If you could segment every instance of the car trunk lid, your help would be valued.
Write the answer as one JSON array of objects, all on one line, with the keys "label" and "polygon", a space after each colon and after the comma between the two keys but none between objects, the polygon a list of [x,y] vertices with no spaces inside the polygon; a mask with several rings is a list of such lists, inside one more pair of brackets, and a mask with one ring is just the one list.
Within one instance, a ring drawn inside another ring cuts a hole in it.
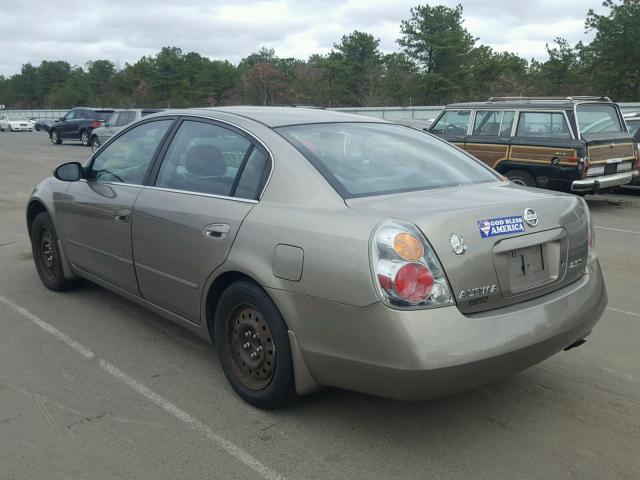
[{"label": "car trunk lid", "polygon": [[594,176],[607,175],[631,171],[635,160],[635,151],[633,138],[628,133],[584,133],[582,136],[586,143],[588,163],[589,167],[585,173],[586,176]]},{"label": "car trunk lid", "polygon": [[[416,224],[428,239],[444,269],[460,310],[466,313],[476,312],[510,305],[548,293],[576,280],[583,274],[587,255],[588,224],[584,202],[578,197],[547,191],[520,188],[504,182],[493,183],[345,200],[349,208],[374,212],[388,218],[395,218]],[[455,253],[455,239],[462,241],[466,247],[464,253]]]}]

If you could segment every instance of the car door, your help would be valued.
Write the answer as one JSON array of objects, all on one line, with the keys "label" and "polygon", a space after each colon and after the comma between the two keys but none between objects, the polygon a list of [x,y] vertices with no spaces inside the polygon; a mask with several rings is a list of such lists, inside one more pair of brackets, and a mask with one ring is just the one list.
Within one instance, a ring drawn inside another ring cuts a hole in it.
[{"label": "car door", "polygon": [[429,129],[429,132],[438,136],[448,141],[461,148],[464,148],[464,144],[467,138],[471,115],[471,110],[467,109],[445,110]]},{"label": "car door", "polygon": [[65,139],[74,138],[76,137],[75,133],[78,129],[79,124],[84,121],[80,110],[70,110],[56,126],[56,128],[58,131],[60,138]]},{"label": "car door", "polygon": [[136,198],[141,190],[156,152],[173,120],[164,118],[143,123],[126,132],[118,139],[97,152],[86,169],[85,178],[70,185],[61,209],[62,225],[62,239],[67,257],[76,268],[129,292],[138,294],[138,289],[133,264],[131,241],[131,212]]},{"label": "car door", "polygon": [[464,148],[467,152],[474,156],[490,167],[494,167],[499,163],[508,158],[513,126],[515,115],[515,110],[476,110],[470,135],[467,137]]},{"label": "car door", "polygon": [[140,290],[144,298],[194,323],[199,323],[201,299],[206,281],[213,271],[225,261],[242,221],[257,202],[258,192],[268,160],[268,154],[244,133],[227,125],[191,118],[182,121],[164,155],[153,186],[145,187],[136,200],[133,213],[132,228],[133,253]]}]

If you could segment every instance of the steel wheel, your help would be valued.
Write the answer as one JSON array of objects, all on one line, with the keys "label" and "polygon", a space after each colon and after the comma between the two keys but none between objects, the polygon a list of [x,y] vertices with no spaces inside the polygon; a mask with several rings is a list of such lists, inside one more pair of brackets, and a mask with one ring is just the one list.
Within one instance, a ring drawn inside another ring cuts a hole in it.
[{"label": "steel wheel", "polygon": [[234,367],[242,384],[252,390],[260,390],[266,387],[272,379],[276,363],[276,353],[271,330],[263,316],[254,306],[244,305],[236,309],[227,321],[227,335]]},{"label": "steel wheel", "polygon": [[39,232],[38,236],[39,254],[40,265],[42,274],[52,281],[54,281],[57,275],[57,269],[58,265],[57,258],[57,251],[54,245],[55,240],[52,233],[48,228],[43,226]]}]

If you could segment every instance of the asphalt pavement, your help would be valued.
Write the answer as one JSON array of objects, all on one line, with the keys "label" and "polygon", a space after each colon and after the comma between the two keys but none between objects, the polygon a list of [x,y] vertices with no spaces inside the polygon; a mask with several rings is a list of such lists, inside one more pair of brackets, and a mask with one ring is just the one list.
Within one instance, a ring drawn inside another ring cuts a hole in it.
[{"label": "asphalt pavement", "polygon": [[44,132],[0,134],[0,479],[276,479],[561,479],[640,479],[640,189],[627,189],[620,193],[587,197],[596,227],[596,244],[609,292],[609,308],[584,346],[560,354],[515,376],[469,392],[427,402],[406,403],[335,389],[322,390],[281,411],[259,411],[242,402],[227,384],[212,347],[189,332],[140,307],[88,282],[75,291],[59,294],[44,289],[35,272],[25,225],[25,203],[34,185],[62,162],[89,158],[90,149],[71,142],[53,146]]}]

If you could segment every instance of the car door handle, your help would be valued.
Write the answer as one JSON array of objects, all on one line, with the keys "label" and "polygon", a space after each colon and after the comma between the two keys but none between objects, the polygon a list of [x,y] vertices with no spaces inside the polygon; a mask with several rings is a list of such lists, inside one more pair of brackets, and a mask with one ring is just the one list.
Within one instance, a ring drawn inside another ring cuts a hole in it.
[{"label": "car door handle", "polygon": [[207,238],[216,239],[224,239],[228,234],[231,227],[227,224],[212,224],[207,226],[203,228],[203,233]]},{"label": "car door handle", "polygon": [[127,209],[122,209],[124,210],[118,210],[115,215],[114,217],[114,221],[118,223],[128,223],[130,218],[130,215],[131,211]]}]

